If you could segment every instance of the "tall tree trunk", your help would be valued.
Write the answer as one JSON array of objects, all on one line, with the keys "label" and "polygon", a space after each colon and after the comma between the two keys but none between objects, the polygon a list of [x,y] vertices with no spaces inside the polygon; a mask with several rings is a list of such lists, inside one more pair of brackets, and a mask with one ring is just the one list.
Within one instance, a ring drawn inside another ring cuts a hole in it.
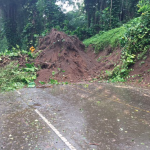
[{"label": "tall tree trunk", "polygon": [[3,12],[4,23],[4,27],[7,40],[9,45],[8,47],[11,49],[12,47],[16,47],[15,46],[20,44],[20,42],[17,32],[17,16],[16,18],[17,14],[17,4],[13,3],[15,2],[10,2],[7,6],[1,7]]},{"label": "tall tree trunk", "polygon": [[123,17],[123,6],[124,0],[122,0],[121,5],[120,18],[119,16],[120,20],[121,22],[124,18]]},{"label": "tall tree trunk", "polygon": [[110,28],[111,28],[112,16],[112,0],[111,0],[110,13]]}]

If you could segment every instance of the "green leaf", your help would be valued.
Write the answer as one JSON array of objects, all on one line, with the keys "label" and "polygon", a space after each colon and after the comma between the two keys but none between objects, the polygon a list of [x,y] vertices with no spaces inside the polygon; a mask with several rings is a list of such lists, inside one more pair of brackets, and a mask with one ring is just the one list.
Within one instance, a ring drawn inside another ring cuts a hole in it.
[{"label": "green leaf", "polygon": [[39,83],[43,85],[44,84],[46,83],[42,81],[39,81]]},{"label": "green leaf", "polygon": [[35,87],[35,82],[31,82],[28,84],[28,88],[32,88]]},{"label": "green leaf", "polygon": [[27,68],[31,68],[35,65],[31,64],[28,64],[27,62],[26,66]]},{"label": "green leaf", "polygon": [[127,70],[125,69],[121,69],[121,72],[125,72]]},{"label": "green leaf", "polygon": [[19,50],[19,45],[17,45],[16,46]]},{"label": "green leaf", "polygon": [[23,69],[27,72],[31,71],[32,72],[36,71],[35,70],[35,68],[25,68]]},{"label": "green leaf", "polygon": [[52,71],[52,72],[53,77],[56,73],[55,71]]}]

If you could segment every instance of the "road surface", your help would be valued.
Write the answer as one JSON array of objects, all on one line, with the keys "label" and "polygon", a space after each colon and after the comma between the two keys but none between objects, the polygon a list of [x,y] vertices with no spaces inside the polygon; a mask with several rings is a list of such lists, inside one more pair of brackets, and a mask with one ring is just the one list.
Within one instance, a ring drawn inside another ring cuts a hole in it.
[{"label": "road surface", "polygon": [[148,90],[109,84],[79,84],[77,85],[62,85],[54,86],[51,88],[26,88],[21,90],[0,94],[0,149],[3,150],[150,150],[150,91]]}]

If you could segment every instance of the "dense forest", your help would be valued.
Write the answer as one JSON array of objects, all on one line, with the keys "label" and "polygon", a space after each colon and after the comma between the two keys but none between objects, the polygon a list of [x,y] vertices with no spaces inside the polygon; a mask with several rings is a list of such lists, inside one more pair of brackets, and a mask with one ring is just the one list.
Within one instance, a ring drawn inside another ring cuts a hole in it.
[{"label": "dense forest", "polygon": [[[81,1],[77,0],[37,0],[0,0],[0,55],[3,56],[7,55],[12,56],[22,56],[22,53],[26,54],[38,47],[39,39],[46,37],[52,29],[62,32],[64,36],[74,37],[78,37],[80,41],[82,41],[86,49],[91,45],[95,54],[110,49],[105,56],[95,56],[97,62],[105,63],[107,67],[103,70],[99,66],[101,73],[99,73],[100,79],[107,79],[114,82],[119,81],[125,81],[131,77],[130,72],[134,71],[133,65],[140,60],[140,63],[138,67],[139,71],[136,75],[132,73],[132,77],[140,77],[139,82],[145,78],[141,74],[146,74],[139,69],[145,63],[149,55],[150,44],[150,0],[85,0]],[[120,57],[118,60],[110,62],[108,55],[113,53],[113,51],[119,47],[120,51],[116,53],[120,53]],[[3,67],[5,60],[11,59],[4,57],[0,59]],[[31,65],[27,65],[31,67],[28,71],[37,70]],[[51,71],[53,76],[58,71]],[[32,54],[30,52],[29,56],[33,58]],[[149,74],[150,67],[146,72]],[[1,86],[4,81],[0,81]],[[67,11],[71,8],[74,8],[70,11]],[[114,67],[108,67],[108,64]],[[28,62],[28,58],[24,59]],[[58,66],[57,70],[61,70]],[[14,51],[15,53],[10,53]],[[19,51],[19,54],[16,52]],[[64,38],[63,41],[65,43]]]},{"label": "dense forest", "polygon": [[[106,0],[108,1],[102,0],[85,0],[82,2],[68,1],[68,5],[75,5],[79,8],[65,14],[61,6],[56,5],[57,0],[24,0],[20,1],[16,0],[0,0],[0,15],[1,19],[0,26],[0,31],[1,37],[6,37],[8,44],[9,48],[17,46],[16,44],[24,48],[28,45],[29,46],[35,44],[35,40],[37,36],[43,36],[47,33],[53,28],[56,28],[65,32],[72,35],[76,35],[82,40],[90,37],[101,31],[104,31],[121,26],[124,23],[135,17],[140,16],[137,12],[138,8],[137,5],[140,0]],[[62,0],[62,5],[67,2]],[[139,2],[142,3],[142,1]]]}]

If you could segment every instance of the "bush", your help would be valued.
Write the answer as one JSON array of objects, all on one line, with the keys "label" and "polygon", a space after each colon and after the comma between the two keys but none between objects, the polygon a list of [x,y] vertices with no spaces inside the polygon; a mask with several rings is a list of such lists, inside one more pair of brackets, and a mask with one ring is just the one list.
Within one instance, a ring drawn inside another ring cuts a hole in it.
[{"label": "bush", "polygon": [[139,11],[137,12],[141,13],[141,15],[140,17],[133,20],[127,25],[126,32],[124,36],[121,40],[121,45],[125,47],[123,48],[122,53],[122,63],[121,65],[114,68],[113,73],[113,78],[121,77],[125,78],[127,76],[131,69],[129,69],[130,66],[135,63],[135,59],[142,59],[147,53],[150,48],[150,44],[149,46],[150,40],[150,5],[147,0],[147,2],[140,1],[138,5],[137,6],[139,7]]},{"label": "bush", "polygon": [[0,69],[0,89],[3,91],[7,91],[21,88],[27,84],[28,84],[35,79],[36,79],[36,74],[34,70],[32,71],[31,69],[33,68],[23,68],[25,69],[19,68],[19,65],[17,65],[16,66],[17,62],[12,62],[6,66],[5,67]]}]

